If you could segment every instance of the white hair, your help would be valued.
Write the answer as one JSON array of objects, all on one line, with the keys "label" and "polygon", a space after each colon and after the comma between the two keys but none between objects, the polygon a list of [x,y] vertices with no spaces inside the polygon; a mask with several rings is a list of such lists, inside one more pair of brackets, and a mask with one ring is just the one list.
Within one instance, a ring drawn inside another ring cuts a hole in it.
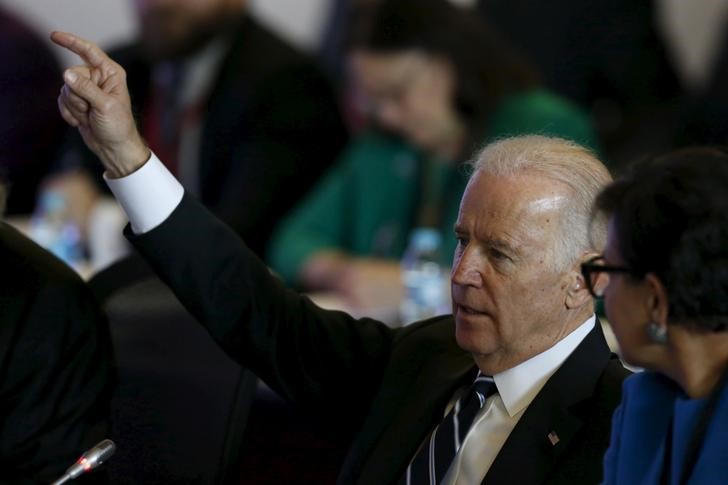
[{"label": "white hair", "polygon": [[475,173],[481,172],[499,176],[514,176],[520,173],[534,175],[559,183],[567,188],[566,203],[561,206],[560,214],[561,234],[554,253],[554,264],[562,268],[567,268],[577,261],[587,252],[601,252],[606,242],[606,224],[603,219],[592,220],[592,206],[596,197],[612,179],[607,169],[590,150],[574,142],[559,138],[536,135],[527,135],[498,140],[484,147],[477,155],[472,164]]}]

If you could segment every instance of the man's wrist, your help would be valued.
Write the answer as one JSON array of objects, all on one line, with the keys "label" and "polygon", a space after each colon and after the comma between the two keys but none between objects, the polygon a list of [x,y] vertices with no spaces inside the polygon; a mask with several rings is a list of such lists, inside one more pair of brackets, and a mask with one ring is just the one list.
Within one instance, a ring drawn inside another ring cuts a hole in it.
[{"label": "man's wrist", "polygon": [[152,153],[148,162],[141,165],[137,171],[113,180],[108,172],[103,175],[109,187],[117,200],[127,215],[135,234],[145,233],[153,229],[166,220],[179,204],[184,195],[184,189],[156,156]]},{"label": "man's wrist", "polygon": [[135,140],[127,143],[122,146],[110,150],[108,154],[103,154],[101,158],[109,178],[116,179],[125,177],[135,172],[145,164],[151,158],[151,151],[144,143],[140,137]]}]

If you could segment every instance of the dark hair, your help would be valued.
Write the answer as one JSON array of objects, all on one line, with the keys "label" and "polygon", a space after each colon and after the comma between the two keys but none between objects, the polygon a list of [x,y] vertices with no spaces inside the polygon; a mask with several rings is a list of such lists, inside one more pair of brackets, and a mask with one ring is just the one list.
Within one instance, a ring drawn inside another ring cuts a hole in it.
[{"label": "dark hair", "polygon": [[420,49],[429,54],[440,56],[452,63],[457,79],[455,99],[455,108],[468,124],[483,122],[496,104],[505,95],[531,87],[536,84],[536,75],[529,65],[503,40],[487,24],[480,13],[458,7],[445,0],[382,0],[355,12],[352,32],[349,37],[349,48],[385,53],[414,49]]},{"label": "dark hair", "polygon": [[671,321],[690,323],[701,329],[715,331],[726,330],[728,321],[728,152],[721,148],[697,147],[678,150],[634,165],[630,173],[606,188],[595,201],[595,210],[612,217],[618,249],[625,262],[633,271],[633,276],[638,278],[653,272],[666,287],[669,300],[669,314]]}]

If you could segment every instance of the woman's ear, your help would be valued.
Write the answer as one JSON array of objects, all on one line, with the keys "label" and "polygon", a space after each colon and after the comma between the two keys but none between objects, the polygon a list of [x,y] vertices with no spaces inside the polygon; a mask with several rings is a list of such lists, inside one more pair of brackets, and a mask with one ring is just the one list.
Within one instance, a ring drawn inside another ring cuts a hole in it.
[{"label": "woman's ear", "polygon": [[653,273],[647,273],[644,278],[644,282],[646,286],[645,298],[644,301],[646,311],[649,316],[651,321],[661,326],[666,326],[669,315],[669,300],[666,288],[660,279]]}]

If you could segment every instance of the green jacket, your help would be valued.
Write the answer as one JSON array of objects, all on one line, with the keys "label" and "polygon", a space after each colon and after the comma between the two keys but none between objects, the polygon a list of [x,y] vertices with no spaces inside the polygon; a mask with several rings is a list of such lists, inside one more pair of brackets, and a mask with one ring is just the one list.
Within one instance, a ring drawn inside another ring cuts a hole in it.
[{"label": "green jacket", "polygon": [[[428,157],[401,139],[370,133],[361,136],[351,143],[337,163],[297,208],[282,221],[269,244],[268,263],[288,282],[294,285],[302,264],[315,253],[327,249],[338,249],[357,256],[400,259],[405,249],[410,231],[417,225],[422,188],[421,176]],[[508,97],[491,116],[483,144],[505,137],[526,134],[540,134],[563,137],[594,148],[596,138],[589,120],[584,113],[564,100],[540,89]],[[467,167],[461,163],[433,163],[431,167],[440,187],[440,229],[443,239],[441,254],[443,263],[449,266],[456,243],[453,231],[461,197],[468,179]]]}]

